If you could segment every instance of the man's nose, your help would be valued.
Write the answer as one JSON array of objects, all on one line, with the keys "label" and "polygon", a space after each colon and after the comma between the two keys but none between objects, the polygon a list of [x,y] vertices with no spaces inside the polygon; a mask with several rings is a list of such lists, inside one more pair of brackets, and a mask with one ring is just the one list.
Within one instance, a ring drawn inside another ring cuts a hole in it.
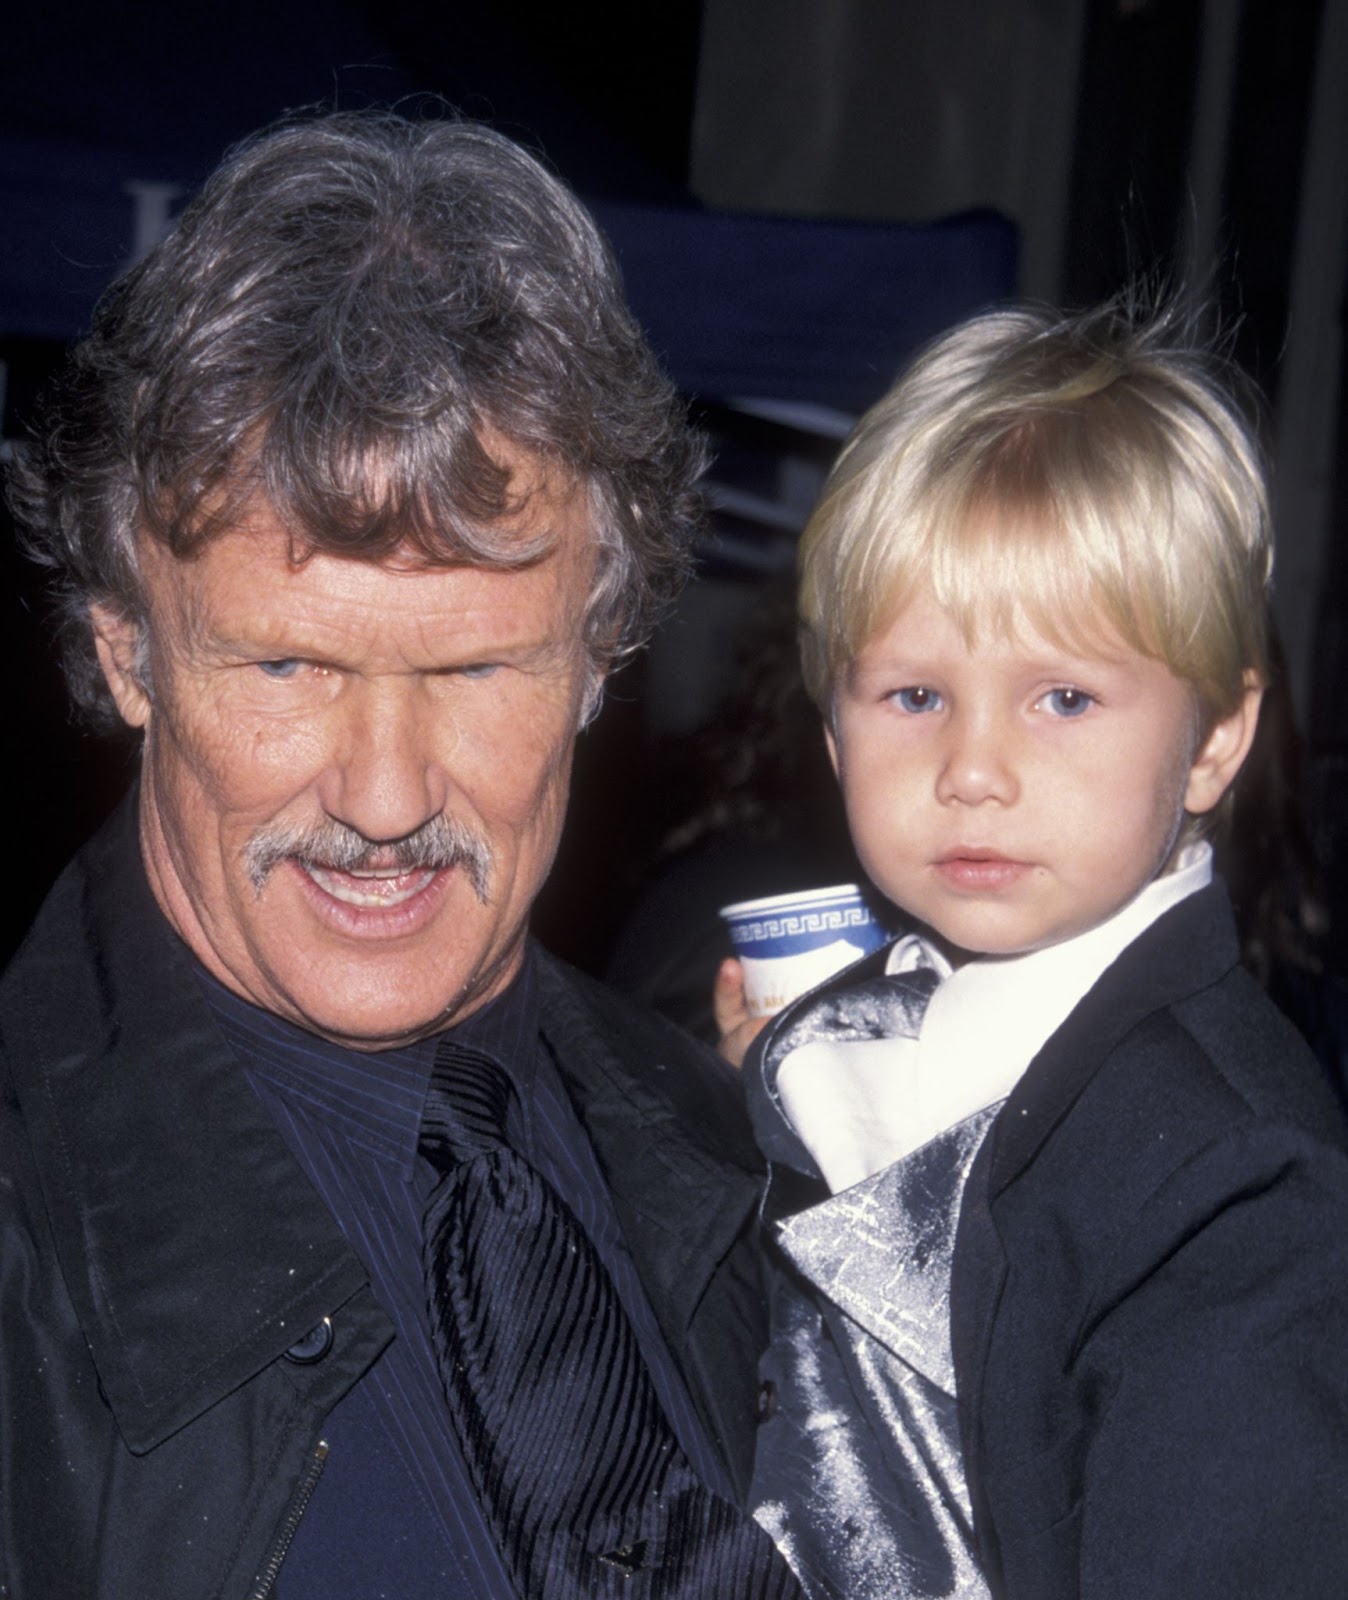
[{"label": "man's nose", "polygon": [[999,719],[990,715],[957,715],[951,719],[937,782],[937,798],[945,804],[980,805],[990,801],[1006,806],[1019,797],[1020,785],[1013,733]]},{"label": "man's nose", "polygon": [[429,695],[415,678],[395,678],[377,681],[350,681],[343,694],[325,771],[320,783],[319,799],[326,813],[372,840],[388,842],[404,837],[446,808],[449,784],[443,759],[442,731]]}]

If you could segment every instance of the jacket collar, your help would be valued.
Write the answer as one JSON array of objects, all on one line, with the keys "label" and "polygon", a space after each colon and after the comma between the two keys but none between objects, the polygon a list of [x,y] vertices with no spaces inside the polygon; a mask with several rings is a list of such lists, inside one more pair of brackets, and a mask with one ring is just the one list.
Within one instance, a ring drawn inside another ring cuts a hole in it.
[{"label": "jacket collar", "polygon": [[[134,800],[130,800],[63,873],[3,982],[0,1037],[32,1141],[60,1266],[107,1399],[131,1450],[148,1451],[281,1354],[367,1282],[367,1274],[287,1150],[214,1023],[188,957],[155,905],[140,863]],[[657,1319],[676,1353],[681,1348],[712,1275],[751,1222],[761,1183],[760,1163],[743,1124],[738,1081],[715,1060],[702,1061],[695,1111],[682,1103],[691,1044],[669,1029],[668,1072],[655,1047],[657,1025],[539,952],[541,1026],[594,1143]]]},{"label": "jacket collar", "polygon": [[364,1285],[368,1276],[283,1144],[211,1018],[188,958],[153,902],[140,862],[134,803],[129,801],[61,876],[3,984],[4,1047],[33,1144],[61,1269],[109,1405],[131,1450],[149,1450],[280,1355]]},{"label": "jacket collar", "polygon": [[980,1469],[984,1379],[1000,1301],[1008,1280],[1008,1262],[995,1208],[997,1200],[1030,1167],[1047,1140],[1084,1093],[1114,1047],[1149,1016],[1219,982],[1239,961],[1239,948],[1225,888],[1216,880],[1164,913],[1114,961],[1036,1057],[1009,1096],[975,1162],[967,1186],[959,1224],[951,1288],[951,1334],[958,1388],[962,1440],[983,1567],[995,1589],[1000,1587],[1001,1559]]},{"label": "jacket collar", "polygon": [[[1128,946],[1093,984],[1088,1003],[1079,1004],[1041,1050],[1012,1091],[994,1128],[989,1195],[994,1198],[1028,1165],[1051,1132],[1081,1094],[1106,1054],[1147,1015],[1213,984],[1239,963],[1239,946],[1225,887],[1217,879],[1162,914],[1144,935]],[[883,976],[890,948],[884,946],[790,1005],[764,1030],[745,1063],[745,1072],[756,1078],[751,1104],[760,1143],[771,1160],[802,1167],[799,1143],[776,1107],[774,1072],[789,1051],[812,1037],[848,1038],[873,1036],[872,1030],[851,1024],[847,994]]]},{"label": "jacket collar", "polygon": [[1034,1059],[1011,1093],[993,1129],[988,1197],[992,1201],[1030,1164],[1051,1133],[1077,1101],[1108,1054],[1146,1017],[1220,981],[1239,962],[1239,946],[1227,894],[1216,880],[1172,907],[1120,954]]},{"label": "jacket collar", "polygon": [[[791,1003],[774,1017],[750,1048],[743,1067],[750,1115],[758,1145],[772,1165],[774,1190],[786,1183],[791,1194],[810,1193],[822,1175],[779,1103],[776,1078],[782,1063],[794,1049],[817,1040],[842,1041],[885,1037],[892,1032],[914,1035],[931,986],[920,976],[909,973],[887,982],[884,971],[892,945],[877,949]],[[801,1175],[814,1183],[803,1191],[790,1174]],[[886,987],[898,992],[893,996],[877,997]]]},{"label": "jacket collar", "polygon": [[753,1433],[746,1395],[753,1393],[754,1357],[766,1339],[761,1284],[744,1239],[754,1222],[762,1180],[761,1162],[746,1129],[740,1079],[724,1063],[665,1023],[545,957],[540,964],[541,1028],[592,1142],[652,1310],[695,1403],[718,1441],[740,1493],[746,1492],[752,1467]]},{"label": "jacket collar", "polygon": [[[740,1084],[727,1067],[648,1014],[637,1012],[597,985],[587,983],[540,949],[539,976],[542,1030],[594,1145],[613,1196],[621,1224],[659,1323],[676,1350],[681,1347],[712,1274],[750,1223],[762,1188],[761,1160],[745,1129]],[[666,1031],[667,1055],[660,1054],[661,1031]],[[696,1100],[685,1100],[685,1091],[695,1083]]]}]

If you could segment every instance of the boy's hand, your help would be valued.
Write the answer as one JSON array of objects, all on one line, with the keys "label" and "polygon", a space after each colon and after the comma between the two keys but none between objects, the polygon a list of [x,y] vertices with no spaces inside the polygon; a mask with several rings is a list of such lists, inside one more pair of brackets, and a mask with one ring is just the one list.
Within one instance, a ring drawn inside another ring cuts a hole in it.
[{"label": "boy's hand", "polygon": [[750,1045],[766,1025],[768,1018],[750,1016],[746,1002],[742,969],[738,958],[730,957],[721,963],[715,979],[713,997],[714,1014],[719,1034],[718,1051],[735,1068],[741,1067]]}]

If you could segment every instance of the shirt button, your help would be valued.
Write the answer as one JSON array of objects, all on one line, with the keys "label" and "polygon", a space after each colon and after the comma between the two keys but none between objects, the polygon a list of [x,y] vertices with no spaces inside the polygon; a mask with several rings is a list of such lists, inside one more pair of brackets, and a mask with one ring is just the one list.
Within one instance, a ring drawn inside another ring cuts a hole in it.
[{"label": "shirt button", "polygon": [[334,1335],[330,1318],[324,1317],[321,1322],[295,1343],[285,1353],[285,1358],[296,1364],[311,1365],[321,1361],[328,1353],[333,1343]]},{"label": "shirt button", "polygon": [[756,1406],[756,1419],[759,1424],[765,1423],[777,1413],[779,1403],[777,1387],[774,1381],[765,1378],[760,1384],[757,1395]]}]

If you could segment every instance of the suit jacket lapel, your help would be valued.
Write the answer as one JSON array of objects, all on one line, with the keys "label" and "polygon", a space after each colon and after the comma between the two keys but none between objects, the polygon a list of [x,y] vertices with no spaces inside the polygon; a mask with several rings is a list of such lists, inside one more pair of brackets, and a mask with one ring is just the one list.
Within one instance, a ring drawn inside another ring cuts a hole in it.
[{"label": "suit jacket lapel", "polygon": [[966,1183],[957,1234],[951,1285],[950,1315],[952,1355],[956,1379],[960,1438],[980,1563],[994,1593],[999,1592],[1000,1560],[990,1541],[991,1522],[976,1465],[982,1456],[979,1423],[982,1414],[984,1379],[996,1316],[1007,1278],[1007,1261],[988,1198],[993,1142],[991,1135],[983,1141]]},{"label": "suit jacket lapel", "polygon": [[948,1300],[955,1235],[966,1176],[994,1114],[989,1107],[869,1178],[778,1224],[776,1241],[792,1264],[873,1341],[949,1395],[955,1393]]},{"label": "suit jacket lapel", "polygon": [[[540,951],[541,1027],[592,1142],[657,1321],[695,1401],[723,1447],[739,1488],[746,1487],[752,1463],[752,1403],[757,1355],[766,1341],[765,1306],[756,1265],[742,1243],[754,1223],[762,1182],[760,1160],[746,1129],[739,1081],[728,1068],[656,1018],[639,1018],[597,986],[583,982]],[[695,1104],[683,1105],[685,1073],[700,1073]],[[662,1032],[670,1045],[667,1061],[658,1058]],[[718,1293],[707,1293],[715,1277]]]},{"label": "suit jacket lapel", "polygon": [[998,1311],[1007,1280],[1008,1262],[996,1219],[998,1198],[1030,1166],[1047,1139],[1084,1092],[1111,1050],[1148,1015],[1220,980],[1239,960],[1238,944],[1224,889],[1216,882],[1170,909],[1113,963],[1033,1061],[1005,1103],[977,1157],[966,1186],[957,1237],[951,1291],[951,1336],[958,1391],[961,1441],[983,1569],[994,1592],[999,1592],[1001,1565],[976,1464],[982,1457],[980,1433],[985,1375]]},{"label": "suit jacket lapel", "polygon": [[989,1198],[992,1202],[1029,1165],[1047,1138],[1079,1098],[1108,1054],[1144,1018],[1220,980],[1239,961],[1239,948],[1225,890],[1216,882],[1172,907],[1116,959],[1034,1059],[1013,1090],[993,1130]]},{"label": "suit jacket lapel", "polygon": [[[46,1200],[62,1270],[110,1406],[132,1451],[147,1451],[270,1362],[366,1284],[367,1274],[293,1160],[212,1021],[186,955],[155,906],[140,865],[131,803],[68,867],[6,979],[7,1052],[43,1166]],[[392,1334],[380,1313],[381,1335],[369,1358]]]}]

